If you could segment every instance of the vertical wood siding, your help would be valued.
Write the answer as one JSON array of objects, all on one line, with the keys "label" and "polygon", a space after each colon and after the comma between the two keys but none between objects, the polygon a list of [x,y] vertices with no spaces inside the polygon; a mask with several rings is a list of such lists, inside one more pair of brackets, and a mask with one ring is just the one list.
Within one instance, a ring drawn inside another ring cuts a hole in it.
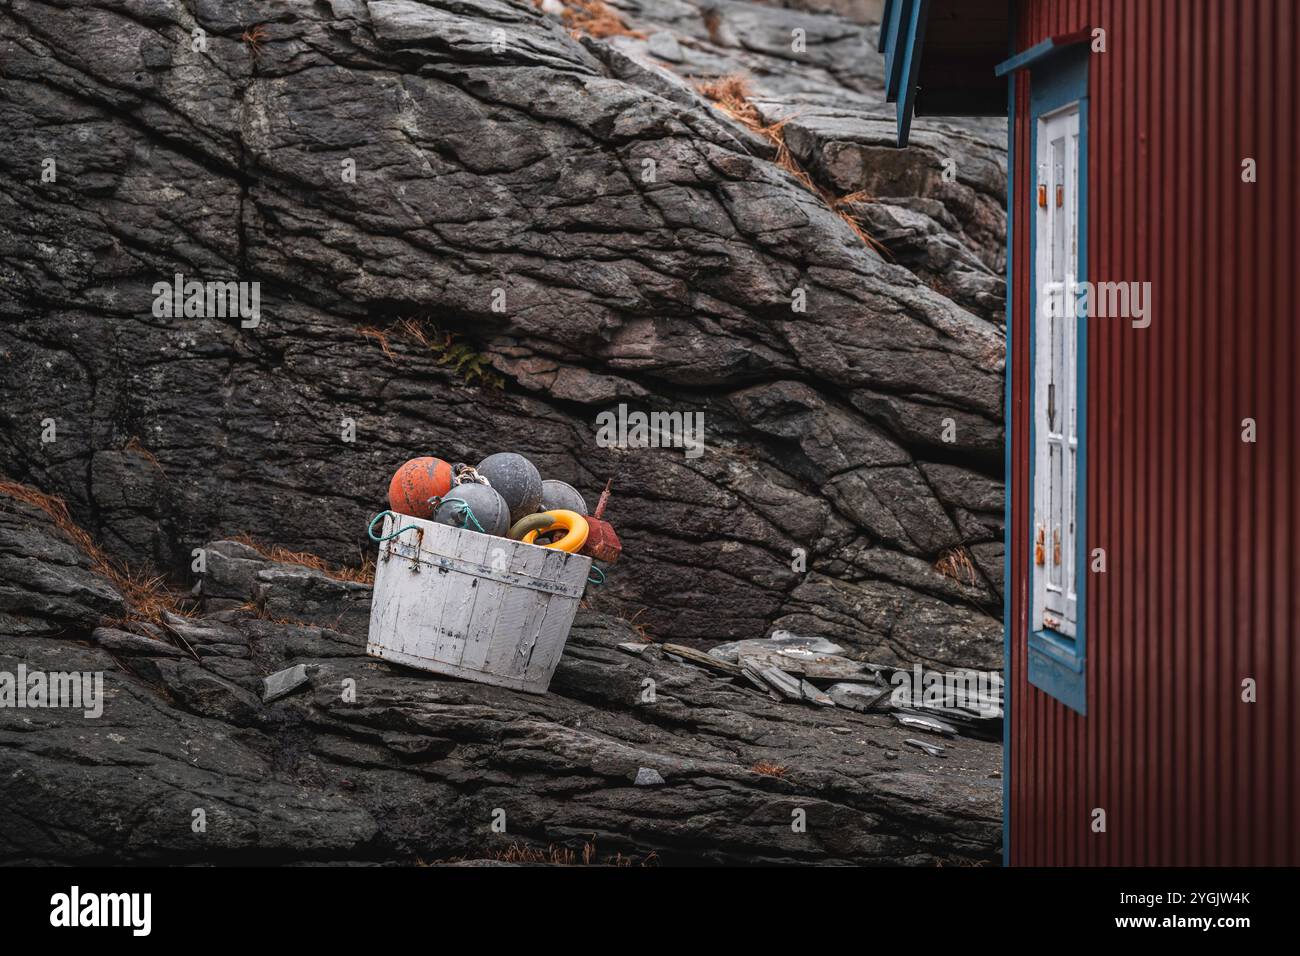
[{"label": "vertical wood siding", "polygon": [[[1017,74],[1011,354],[1012,472],[1009,861],[1021,865],[1300,864],[1300,740],[1300,617],[1296,551],[1300,546],[1296,449],[1300,398],[1299,297],[1300,149],[1300,23],[1292,0],[1020,0],[1016,48],[1083,28],[1104,27],[1108,51],[1089,58],[1088,280],[1152,282],[1152,324],[1141,330],[1118,318],[1089,321],[1087,545],[1106,549],[1108,573],[1087,575],[1087,716],[1082,718],[1027,682],[1025,668],[1029,570],[1029,230],[1032,226],[1028,74]],[[1258,703],[1241,702],[1241,681],[1250,676],[1258,683]],[[1258,443],[1242,443],[1242,418],[1258,421]],[[1242,159],[1258,163],[1258,183],[1241,182]],[[1091,832],[1091,810],[1107,812],[1107,833]]]}]

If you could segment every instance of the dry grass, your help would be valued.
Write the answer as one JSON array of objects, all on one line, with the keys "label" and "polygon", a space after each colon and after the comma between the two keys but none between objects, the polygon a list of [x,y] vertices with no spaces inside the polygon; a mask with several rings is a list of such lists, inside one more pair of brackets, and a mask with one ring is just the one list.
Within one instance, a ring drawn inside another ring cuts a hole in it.
[{"label": "dry grass", "polygon": [[969,554],[964,547],[957,547],[945,552],[933,565],[934,570],[959,582],[974,586],[978,582],[978,577],[975,567]]},{"label": "dry grass", "polygon": [[807,191],[820,199],[845,222],[863,243],[884,256],[890,256],[886,248],[868,234],[860,218],[852,212],[851,205],[868,199],[865,193],[858,191],[838,197],[818,184],[793,154],[786,143],[784,127],[790,118],[767,124],[753,102],[748,78],[738,74],[733,74],[706,81],[696,82],[696,89],[715,104],[717,109],[768,141],[775,149],[775,164],[789,174]]},{"label": "dry grass", "polygon": [[695,83],[697,90],[713,102],[719,110],[756,132],[762,132],[766,127],[759,110],[752,104],[749,80],[741,74],[733,74]]},{"label": "dry grass", "polygon": [[634,631],[641,640],[648,643],[654,643],[654,638],[649,632],[645,624],[639,622],[640,616],[646,612],[647,608],[641,607],[629,618],[625,619],[630,629]]},{"label": "dry grass", "polygon": [[126,618],[112,623],[122,623],[133,620],[143,620],[165,627],[165,615],[169,613],[189,617],[191,611],[182,603],[182,599],[168,588],[163,577],[131,570],[128,566],[106,555],[87,532],[73,521],[64,500],[17,482],[0,481],[0,495],[29,504],[45,512],[60,531],[90,559],[92,569],[111,582],[125,600],[128,610]]},{"label": "dry grass", "polygon": [[371,326],[366,326],[358,330],[361,335],[377,342],[390,363],[396,364],[396,357],[391,348],[389,335],[384,331]]},{"label": "dry grass", "polygon": [[778,778],[785,778],[788,768],[763,759],[750,768],[751,772],[767,776]]},{"label": "dry grass", "polygon": [[[631,29],[622,18],[619,13],[602,0],[560,0],[564,7],[561,20],[574,38],[586,35],[599,39],[617,36],[626,36],[643,39],[647,36],[644,32]],[[534,5],[540,9],[542,5],[542,0],[534,0]]]},{"label": "dry grass", "polygon": [[337,580],[367,584],[374,584],[375,565],[371,558],[366,557],[360,568],[334,566],[313,553],[293,551],[278,545],[266,545],[245,534],[239,534],[230,539],[249,547],[268,560],[310,568]]},{"label": "dry grass", "polygon": [[248,45],[251,51],[254,56],[259,56],[261,52],[262,44],[271,37],[269,33],[262,25],[256,25],[245,30],[241,36],[241,40]]},{"label": "dry grass", "polygon": [[653,851],[639,860],[617,853],[599,860],[594,842],[586,842],[579,854],[566,847],[558,847],[553,844],[544,849],[514,842],[507,849],[492,852],[491,858],[508,863],[543,864],[570,866],[582,865],[586,866],[597,865],[622,867],[652,865],[658,858]]}]

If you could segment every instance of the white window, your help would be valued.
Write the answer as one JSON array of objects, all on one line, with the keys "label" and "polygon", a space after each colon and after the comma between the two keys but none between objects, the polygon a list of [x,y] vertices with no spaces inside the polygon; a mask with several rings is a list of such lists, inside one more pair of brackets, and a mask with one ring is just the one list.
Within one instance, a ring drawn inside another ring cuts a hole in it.
[{"label": "white window", "polygon": [[1033,582],[1032,628],[1074,638],[1078,620],[1079,540],[1084,530],[1077,526],[1078,421],[1077,342],[1078,330],[1079,104],[1074,103],[1040,118],[1037,123],[1037,185],[1034,198],[1036,295],[1033,344],[1034,396],[1033,429],[1033,542],[1031,571]]}]

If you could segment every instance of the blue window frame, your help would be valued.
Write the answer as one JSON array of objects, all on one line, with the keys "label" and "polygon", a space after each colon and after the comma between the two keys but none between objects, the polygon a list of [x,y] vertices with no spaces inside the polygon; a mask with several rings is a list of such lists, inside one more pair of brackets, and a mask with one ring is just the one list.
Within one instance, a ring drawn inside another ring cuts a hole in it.
[{"label": "blue window frame", "polygon": [[1029,682],[1081,714],[1086,714],[1086,584],[1089,560],[1086,544],[1087,318],[1078,311],[1078,287],[1087,279],[1087,167],[1088,145],[1087,46],[1046,44],[1034,49],[1041,55],[1015,58],[1007,64],[1030,70],[1030,169],[1034,174],[1029,258],[1032,313],[1028,318],[1030,367],[1030,596],[1027,668]]}]

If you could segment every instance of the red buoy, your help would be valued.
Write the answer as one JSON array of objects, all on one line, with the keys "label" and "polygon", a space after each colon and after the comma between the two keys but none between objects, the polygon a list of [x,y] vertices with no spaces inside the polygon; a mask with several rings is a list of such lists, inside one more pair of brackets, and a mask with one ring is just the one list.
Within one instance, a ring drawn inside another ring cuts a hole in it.
[{"label": "red buoy", "polygon": [[429,500],[447,495],[451,487],[452,475],[450,463],[434,457],[420,457],[408,461],[396,471],[391,480],[388,493],[390,509],[395,512],[425,519],[431,518],[434,509]]}]

